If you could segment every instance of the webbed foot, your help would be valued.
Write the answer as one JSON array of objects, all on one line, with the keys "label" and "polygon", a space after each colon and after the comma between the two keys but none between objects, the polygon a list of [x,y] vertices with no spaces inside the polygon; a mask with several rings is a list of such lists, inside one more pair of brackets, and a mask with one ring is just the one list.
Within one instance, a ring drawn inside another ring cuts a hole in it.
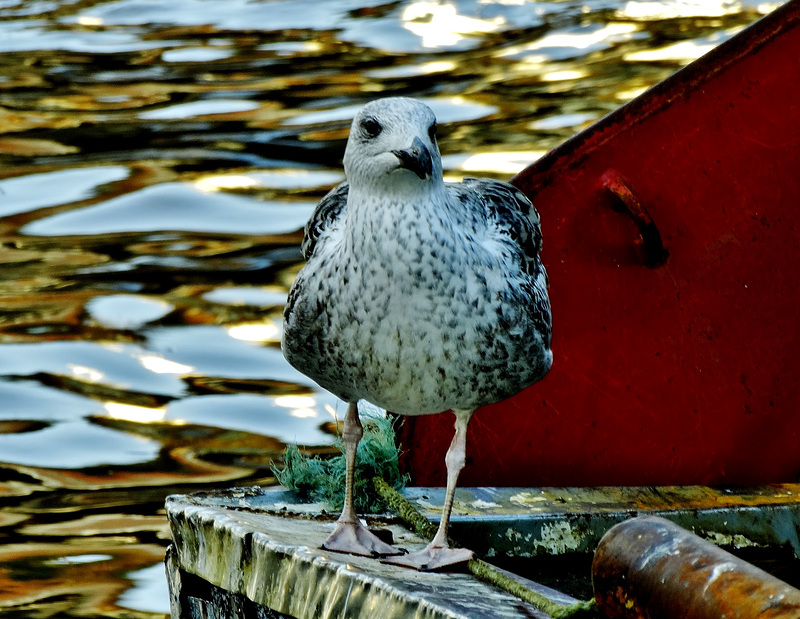
[{"label": "webbed foot", "polygon": [[468,561],[473,558],[474,553],[470,550],[462,548],[453,548],[430,545],[422,550],[402,556],[386,558],[382,560],[383,563],[407,567],[421,571],[433,571]]},{"label": "webbed foot", "polygon": [[332,534],[323,544],[322,549],[331,551],[370,557],[400,555],[402,551],[384,542],[378,537],[367,529],[360,521],[352,522],[344,522],[340,521]]}]

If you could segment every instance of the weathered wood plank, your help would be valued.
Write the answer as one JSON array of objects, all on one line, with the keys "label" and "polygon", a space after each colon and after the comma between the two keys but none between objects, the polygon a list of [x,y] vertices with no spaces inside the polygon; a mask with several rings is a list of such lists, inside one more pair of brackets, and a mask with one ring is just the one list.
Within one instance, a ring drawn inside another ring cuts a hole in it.
[{"label": "weathered wood plank", "polygon": [[[593,552],[602,536],[614,525],[636,515],[648,514],[662,516],[716,544],[732,548],[753,547],[788,547],[800,559],[800,484],[776,484],[747,487],[672,486],[668,487],[524,488],[462,488],[457,491],[450,531],[455,540],[468,540],[471,549],[486,557],[498,556],[527,557]],[[428,519],[437,521],[444,496],[442,488],[408,488],[404,495]]]},{"label": "weathered wood plank", "polygon": [[[234,595],[241,595],[261,606],[300,619],[351,618],[443,619],[476,618],[517,619],[548,616],[508,594],[478,581],[468,573],[422,573],[381,563],[373,559],[327,552],[318,548],[333,529],[333,518],[320,520],[274,515],[282,509],[289,494],[251,490],[238,490],[227,493],[169,497],[166,510],[171,524],[178,573],[171,580],[179,580],[181,591],[177,596],[178,613],[173,612],[174,619],[192,619],[196,616],[215,616],[220,613],[206,600],[198,602],[196,596],[188,595],[182,573],[191,574]],[[411,549],[421,548],[425,542],[397,524],[386,524],[396,544]],[[566,605],[576,600],[540,586],[553,600]],[[296,504],[294,512],[303,509]],[[204,607],[191,609],[192,604]]]},{"label": "weathered wood plank", "polygon": [[[322,505],[303,503],[296,494],[277,488],[252,488],[170,497],[166,502],[173,535],[174,550],[168,559],[174,619],[223,616],[239,619],[287,617],[306,618],[374,617],[378,607],[382,618],[417,618],[547,617],[528,605],[464,573],[426,574],[382,564],[376,560],[328,552],[318,549],[333,528],[334,514],[325,514]],[[453,537],[485,557],[540,557],[563,555],[590,557],[603,534],[614,525],[638,514],[660,515],[713,542],[731,548],[790,549],[800,558],[800,484],[782,484],[744,488],[674,487],[558,488],[461,488],[457,491],[451,530]],[[405,495],[430,521],[439,521],[444,494],[442,488],[407,488]],[[374,521],[390,532],[396,545],[412,551],[425,543],[388,517]],[[527,580],[527,584],[560,604],[571,604],[575,599]]]}]

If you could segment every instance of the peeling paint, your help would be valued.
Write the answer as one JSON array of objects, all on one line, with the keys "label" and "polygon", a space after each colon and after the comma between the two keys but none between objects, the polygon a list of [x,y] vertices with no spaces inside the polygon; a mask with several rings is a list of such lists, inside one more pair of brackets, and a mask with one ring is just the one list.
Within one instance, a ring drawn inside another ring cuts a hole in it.
[{"label": "peeling paint", "polygon": [[765,547],[765,545],[756,542],[748,538],[741,534],[726,534],[714,531],[707,531],[702,535],[707,539],[716,545],[721,546],[731,546],[737,549],[751,547]]},{"label": "peeling paint", "polygon": [[501,506],[499,503],[481,500],[480,499],[474,501],[470,504],[473,508],[478,509],[486,509],[497,508]]},{"label": "peeling paint", "polygon": [[512,528],[508,528],[505,533],[505,537],[512,542],[520,540],[521,534],[516,530]]},{"label": "peeling paint", "polygon": [[547,497],[542,495],[543,494],[535,495],[530,492],[519,492],[509,498],[509,501],[521,505],[527,505],[531,503],[547,501],[548,499]]},{"label": "peeling paint", "polygon": [[541,540],[534,540],[533,545],[537,548],[543,548],[554,554],[564,554],[568,551],[572,551],[576,550],[580,547],[582,540],[582,536],[574,530],[569,522],[565,521],[558,521],[551,523],[544,523],[541,530]]}]

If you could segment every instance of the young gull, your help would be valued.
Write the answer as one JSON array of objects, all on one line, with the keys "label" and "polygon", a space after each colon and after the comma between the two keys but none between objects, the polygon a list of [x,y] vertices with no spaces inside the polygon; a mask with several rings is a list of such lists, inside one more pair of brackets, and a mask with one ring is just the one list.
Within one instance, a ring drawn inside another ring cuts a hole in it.
[{"label": "young gull", "polygon": [[436,119],[430,108],[415,99],[395,97],[376,100],[362,107],[353,121],[344,157],[346,180],[322,198],[306,226],[302,249],[306,261],[291,289],[285,311],[283,350],[288,362],[348,404],[342,433],[346,458],[346,500],[335,530],[322,548],[366,556],[392,556],[400,553],[367,530],[356,515],[352,500],[354,457],[362,432],[357,403],[362,399],[387,410],[407,415],[435,414],[450,409],[455,413],[455,434],[446,456],[447,480],[445,502],[438,532],[426,549],[388,561],[420,569],[434,569],[471,558],[470,550],[448,548],[446,535],[458,474],[464,466],[467,424],[476,408],[503,400],[544,377],[551,365],[551,316],[546,273],[540,260],[541,234],[538,214],[528,199],[513,186],[495,180],[467,178],[462,183],[444,183],[436,135]]}]

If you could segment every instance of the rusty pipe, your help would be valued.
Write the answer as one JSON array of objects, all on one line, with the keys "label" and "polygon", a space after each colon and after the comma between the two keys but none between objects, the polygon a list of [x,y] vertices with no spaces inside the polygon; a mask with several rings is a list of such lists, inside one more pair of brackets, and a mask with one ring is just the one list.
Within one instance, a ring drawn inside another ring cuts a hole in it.
[{"label": "rusty pipe", "polygon": [[648,516],[635,518],[616,525],[601,539],[593,561],[593,583],[598,607],[608,618],[685,619],[761,619],[800,618],[800,591],[778,579],[672,523],[662,518]]}]

